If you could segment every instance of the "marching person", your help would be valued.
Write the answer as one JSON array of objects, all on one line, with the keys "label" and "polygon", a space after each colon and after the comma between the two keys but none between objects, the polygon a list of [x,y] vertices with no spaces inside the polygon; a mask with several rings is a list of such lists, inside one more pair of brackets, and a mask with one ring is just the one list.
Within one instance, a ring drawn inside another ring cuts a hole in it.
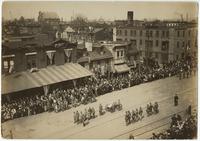
[{"label": "marching person", "polygon": [[129,139],[134,139],[134,136],[131,134],[130,133]]},{"label": "marching person", "polygon": [[192,113],[192,108],[190,104],[187,109],[188,116],[189,115],[193,114]]},{"label": "marching person", "polygon": [[178,106],[178,100],[179,98],[177,94],[174,96],[174,106]]},{"label": "marching person", "polygon": [[100,103],[99,108],[99,115],[103,115],[103,107]]},{"label": "marching person", "polygon": [[74,119],[74,123],[78,122],[77,121],[77,117],[75,112],[73,112],[74,117],[73,115]]}]

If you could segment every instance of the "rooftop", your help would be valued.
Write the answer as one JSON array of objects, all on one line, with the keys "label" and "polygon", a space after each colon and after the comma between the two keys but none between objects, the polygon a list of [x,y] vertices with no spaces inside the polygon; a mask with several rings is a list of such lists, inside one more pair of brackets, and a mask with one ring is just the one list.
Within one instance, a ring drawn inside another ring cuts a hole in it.
[{"label": "rooftop", "polygon": [[85,62],[94,61],[106,59],[112,58],[114,56],[112,54],[107,48],[103,47],[102,53],[100,52],[94,51],[90,51],[86,52],[89,53],[85,56],[80,57],[77,61],[78,63]]}]

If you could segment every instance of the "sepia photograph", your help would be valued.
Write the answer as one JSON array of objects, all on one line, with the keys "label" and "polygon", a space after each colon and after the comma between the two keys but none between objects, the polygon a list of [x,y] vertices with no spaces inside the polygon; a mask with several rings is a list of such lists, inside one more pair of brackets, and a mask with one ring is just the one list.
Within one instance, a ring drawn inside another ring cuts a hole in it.
[{"label": "sepia photograph", "polygon": [[6,139],[96,139],[132,140],[147,139],[156,140],[161,139],[165,140],[174,139],[198,139],[198,44],[198,1],[103,1],[5,1],[1,2],[2,13],[1,31],[1,138]]}]

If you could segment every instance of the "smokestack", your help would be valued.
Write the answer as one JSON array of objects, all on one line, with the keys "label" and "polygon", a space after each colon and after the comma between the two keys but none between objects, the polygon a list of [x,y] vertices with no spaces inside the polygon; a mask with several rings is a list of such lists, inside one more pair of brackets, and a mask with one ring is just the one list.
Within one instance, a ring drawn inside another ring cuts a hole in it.
[{"label": "smokestack", "polygon": [[133,19],[134,13],[133,11],[128,11],[127,14],[127,18],[128,24],[132,24],[133,23]]}]

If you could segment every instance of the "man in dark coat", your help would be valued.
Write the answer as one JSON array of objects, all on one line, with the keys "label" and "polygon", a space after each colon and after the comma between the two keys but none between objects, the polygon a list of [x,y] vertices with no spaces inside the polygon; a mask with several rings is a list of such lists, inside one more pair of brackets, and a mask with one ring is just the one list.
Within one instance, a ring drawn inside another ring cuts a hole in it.
[{"label": "man in dark coat", "polygon": [[179,96],[178,98],[177,93],[174,97],[174,106],[178,106],[178,102]]}]

